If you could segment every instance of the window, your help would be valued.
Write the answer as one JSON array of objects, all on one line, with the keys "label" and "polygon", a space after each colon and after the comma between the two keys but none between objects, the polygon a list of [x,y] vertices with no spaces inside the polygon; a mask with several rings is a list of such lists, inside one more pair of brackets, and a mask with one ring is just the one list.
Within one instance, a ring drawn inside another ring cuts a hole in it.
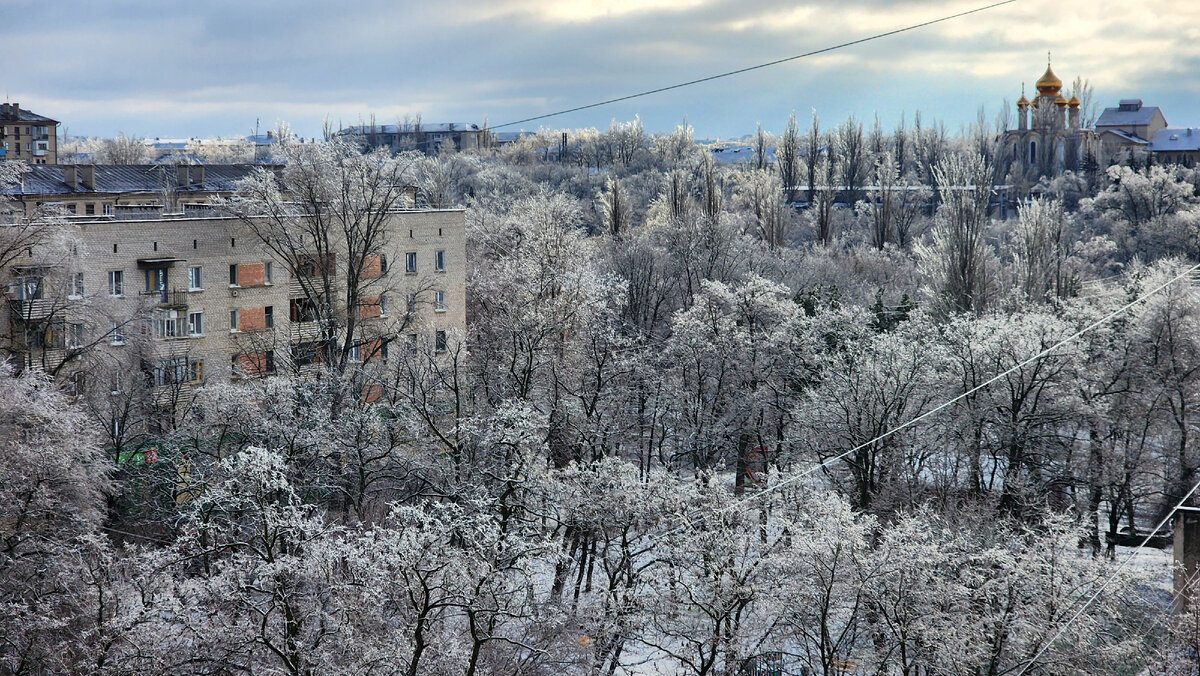
[{"label": "window", "polygon": [[293,362],[296,367],[300,367],[322,362],[323,348],[320,342],[301,342],[293,345],[291,349],[291,354]]},{"label": "window", "polygon": [[415,274],[417,269],[417,256],[416,252],[407,252],[405,255],[405,270],[407,274]]},{"label": "window", "polygon": [[436,312],[446,312],[445,297],[445,290],[438,290],[434,292],[434,308]]},{"label": "window", "polygon": [[188,336],[201,336],[204,334],[203,313],[202,311],[188,313],[188,317],[187,321],[188,327]]},{"label": "window", "polygon": [[387,258],[386,254],[382,254],[379,256],[380,266],[380,274],[383,275],[387,274],[388,265],[387,264]]},{"label": "window", "polygon": [[84,295],[84,272],[77,272],[72,275],[72,296],[81,297]]},{"label": "window", "polygon": [[410,354],[415,354],[417,350],[417,346],[418,336],[415,332],[407,335],[406,342],[406,346]]},{"label": "window", "polygon": [[359,345],[355,345],[350,348],[348,355],[349,361],[354,362],[361,362],[361,348]]},{"label": "window", "polygon": [[315,305],[312,301],[306,298],[296,298],[290,300],[290,319],[294,322],[307,322],[316,321],[317,317]]},{"label": "window", "polygon": [[229,286],[238,286],[239,284],[238,266],[235,264],[229,264]]},{"label": "window", "polygon": [[264,271],[265,277],[265,283],[269,285],[273,283],[273,262],[269,261],[265,263]]},{"label": "window", "polygon": [[110,295],[117,297],[123,296],[123,271],[119,270],[109,271],[108,275]]},{"label": "window", "polygon": [[202,270],[201,266],[188,267],[188,287],[190,291],[197,291],[203,289]]},{"label": "window", "polygon": [[386,362],[388,358],[388,347],[389,343],[387,341],[383,341],[380,345],[380,349],[379,353],[382,360]]},{"label": "window", "polygon": [[153,367],[149,376],[153,386],[160,387],[176,383],[189,382],[191,371],[187,357],[174,357],[158,361]]},{"label": "window", "polygon": [[188,382],[195,383],[203,381],[204,377],[204,364],[203,360],[193,360],[188,363],[187,378]]},{"label": "window", "polygon": [[435,254],[435,271],[440,272],[445,272],[445,250],[438,250]]},{"label": "window", "polygon": [[17,295],[20,300],[37,300],[43,298],[43,277],[39,276],[26,276],[18,278],[17,289]]},{"label": "window", "polygon": [[446,332],[443,330],[438,330],[435,334],[435,352],[445,352],[447,348],[447,341]]},{"label": "window", "polygon": [[61,349],[66,345],[66,324],[62,321],[55,321],[49,323],[33,327],[26,330],[26,342],[30,348]]},{"label": "window", "polygon": [[68,347],[73,348],[80,348],[84,345],[85,329],[84,325],[80,323],[70,323],[67,328],[68,329],[66,338]]},{"label": "window", "polygon": [[76,205],[72,203],[73,204],[68,204],[66,205],[66,209],[69,213],[73,215],[77,213]]},{"label": "window", "polygon": [[326,275],[327,270],[330,275],[334,274],[335,268],[335,259],[334,254],[327,254],[323,266],[319,257],[311,255],[303,255],[298,258],[296,271],[298,275],[306,277],[314,277]]},{"label": "window", "polygon": [[417,294],[413,293],[409,293],[407,297],[406,304],[406,313],[411,315],[416,312],[417,300]]},{"label": "window", "polygon": [[387,298],[386,294],[381,294],[379,298],[380,316],[387,316],[388,312],[388,307]]},{"label": "window", "polygon": [[145,289],[146,293],[165,293],[167,285],[167,268],[158,267],[160,268],[147,268],[145,271]]},{"label": "window", "polygon": [[113,205],[106,202],[103,206],[103,215],[112,215]]},{"label": "window", "polygon": [[160,339],[175,338],[179,338],[188,335],[187,318],[180,316],[174,311],[156,314],[153,319],[155,337]]},{"label": "window", "polygon": [[124,345],[125,337],[123,333],[123,325],[117,322],[113,322],[108,336],[111,345]]},{"label": "window", "polygon": [[238,310],[234,309],[230,311],[230,331],[238,331]]},{"label": "window", "polygon": [[85,215],[95,215],[95,203],[87,203],[85,206]]},{"label": "window", "polygon": [[266,328],[274,328],[273,310],[273,306],[266,306],[264,309],[264,324]]}]

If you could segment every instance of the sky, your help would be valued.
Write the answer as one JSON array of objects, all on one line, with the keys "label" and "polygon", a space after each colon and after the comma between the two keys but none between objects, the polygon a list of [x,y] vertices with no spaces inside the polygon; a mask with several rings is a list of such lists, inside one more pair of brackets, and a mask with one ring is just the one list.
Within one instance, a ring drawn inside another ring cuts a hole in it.
[{"label": "sky", "polygon": [[[188,3],[154,0],[0,0],[6,38],[0,65],[0,96],[63,123],[59,133],[87,136],[198,137],[245,135],[285,120],[301,136],[320,136],[325,117],[338,126],[373,119],[382,125],[417,115],[427,122],[487,122],[494,125],[786,57],[988,4],[989,0],[486,0],[312,2],[308,0],[210,0]],[[1102,107],[1131,96],[1162,107],[1171,126],[1200,126],[1200,3],[1190,0],[1019,0],[1012,4],[900,35],[691,87],[523,125],[525,129],[599,127],[639,117],[650,132],[691,124],[698,138],[733,138],[753,132],[757,123],[778,132],[794,110],[805,127],[814,109],[827,125],[853,115],[869,124],[877,114],[887,128],[920,110],[924,119],[941,119],[953,131],[976,120],[982,105],[989,120],[1042,76],[1050,50],[1055,72],[1068,85],[1079,75],[1089,80]]]}]

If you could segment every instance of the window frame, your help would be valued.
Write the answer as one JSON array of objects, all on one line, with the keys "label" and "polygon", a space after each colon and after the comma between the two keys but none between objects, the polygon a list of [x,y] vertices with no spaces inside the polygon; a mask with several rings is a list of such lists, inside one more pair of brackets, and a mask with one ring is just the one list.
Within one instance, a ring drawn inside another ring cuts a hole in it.
[{"label": "window frame", "polygon": [[204,313],[201,309],[200,311],[191,311],[187,313],[187,335],[190,337],[204,337]]}]

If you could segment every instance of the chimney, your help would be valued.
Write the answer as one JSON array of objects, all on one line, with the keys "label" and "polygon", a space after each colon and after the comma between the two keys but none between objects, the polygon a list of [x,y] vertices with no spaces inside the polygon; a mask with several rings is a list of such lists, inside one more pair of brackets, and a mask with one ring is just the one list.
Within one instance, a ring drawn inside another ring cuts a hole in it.
[{"label": "chimney", "polygon": [[196,165],[191,167],[191,178],[193,183],[198,186],[203,187],[205,182],[205,165]]},{"label": "chimney", "polygon": [[78,186],[78,168],[74,165],[63,165],[63,179],[69,190],[73,192],[77,190]]},{"label": "chimney", "polygon": [[188,166],[184,164],[178,164],[176,167],[176,171],[177,187],[187,187],[189,183],[190,175]]},{"label": "chimney", "polygon": [[91,190],[95,190],[95,165],[91,164],[84,165],[79,165],[78,169],[79,173],[79,181],[85,189]]},{"label": "chimney", "polygon": [[11,111],[12,119],[16,120],[20,120],[20,108],[19,103],[12,103],[11,107]]},{"label": "chimney", "polygon": [[9,119],[10,110],[10,106],[8,103],[0,104],[0,119]]}]

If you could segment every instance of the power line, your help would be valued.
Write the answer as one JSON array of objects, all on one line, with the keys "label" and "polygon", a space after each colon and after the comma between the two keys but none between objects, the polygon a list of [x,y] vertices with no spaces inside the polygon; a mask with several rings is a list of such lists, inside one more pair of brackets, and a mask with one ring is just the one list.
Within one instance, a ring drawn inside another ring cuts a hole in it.
[{"label": "power line", "polygon": [[1155,536],[1172,517],[1177,510],[1200,488],[1200,481],[1198,481],[1167,515],[1160,521],[1156,527],[1125,559],[1105,580],[1104,584],[1088,597],[1087,601],[1070,617],[1046,644],[1041,647],[1016,676],[1023,676],[1049,648],[1071,625],[1107,588],[1115,578],[1132,560],[1139,551],[1146,546],[1150,539]]},{"label": "power line", "polygon": [[[869,446],[885,439],[947,408],[957,402],[981,390],[1070,343],[1101,326],[1183,278],[1200,269],[1200,264],[1192,266],[1169,280],[1038,353],[976,386],[909,420],[887,431],[868,441],[823,461],[784,480],[733,503],[717,511],[725,511],[736,509],[765,495],[797,481],[833,463]],[[676,529],[668,533],[674,533]]]},{"label": "power line", "polygon": [[598,107],[707,82],[821,54],[872,41],[944,22],[1017,2],[1019,0],[1005,0],[973,9],[854,40],[797,55],[676,84],[657,88],[623,96],[509,122],[491,127],[493,130]]}]

